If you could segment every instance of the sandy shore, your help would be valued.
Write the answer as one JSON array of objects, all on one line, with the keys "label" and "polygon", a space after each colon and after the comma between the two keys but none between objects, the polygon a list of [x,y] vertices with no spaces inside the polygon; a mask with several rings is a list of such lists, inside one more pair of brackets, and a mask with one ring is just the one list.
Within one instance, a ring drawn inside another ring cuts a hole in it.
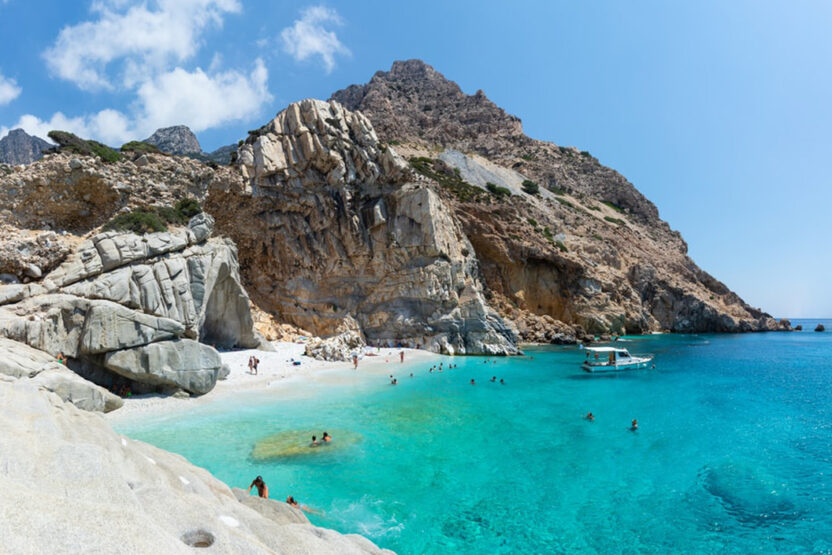
[{"label": "sandy shore", "polygon": [[[353,363],[320,361],[303,355],[306,345],[286,342],[273,342],[274,352],[255,350],[255,349],[219,352],[223,362],[232,369],[227,379],[218,381],[213,391],[199,397],[187,398],[166,397],[158,395],[145,395],[127,398],[123,407],[106,415],[109,420],[115,421],[145,415],[183,411],[233,396],[249,394],[254,392],[272,394],[277,398],[292,396],[292,385],[314,383],[335,385],[352,383],[369,375],[383,377],[391,374],[400,378],[416,363],[445,358],[433,352],[411,349],[368,348],[360,359],[357,371],[353,369]],[[257,375],[249,373],[248,360],[254,354],[260,361]],[[405,354],[404,365],[399,361],[402,350]],[[300,365],[294,365],[292,361],[300,361]]]}]

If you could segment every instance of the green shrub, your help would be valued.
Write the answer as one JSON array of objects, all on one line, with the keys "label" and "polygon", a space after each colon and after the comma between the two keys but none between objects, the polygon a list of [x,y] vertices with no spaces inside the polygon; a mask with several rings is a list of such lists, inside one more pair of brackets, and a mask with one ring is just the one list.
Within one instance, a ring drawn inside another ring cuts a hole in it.
[{"label": "green shrub", "polygon": [[69,132],[53,130],[47,134],[49,138],[59,145],[58,147],[61,152],[68,152],[81,155],[93,155],[97,156],[105,162],[110,163],[120,160],[121,156],[119,152],[103,144],[96,141],[82,139]]},{"label": "green shrub", "polygon": [[526,161],[530,161],[534,159],[534,158],[532,155],[528,154],[523,154],[525,155],[521,155],[521,159],[525,160]]},{"label": "green shrub", "polygon": [[603,204],[611,208],[617,212],[620,213],[624,213],[624,211],[621,207],[614,203],[609,201],[602,201]]},{"label": "green shrub", "polygon": [[527,179],[522,182],[522,188],[524,192],[530,195],[537,195],[539,192],[539,186],[535,183]]},{"label": "green shrub", "polygon": [[512,192],[507,188],[488,182],[486,185],[487,190],[491,193],[499,198],[510,197]]},{"label": "green shrub", "polygon": [[599,206],[595,205],[588,207],[591,209],[589,210],[597,211],[601,211],[601,208]]},{"label": "green shrub", "polygon": [[121,214],[112,219],[104,226],[103,230],[129,231],[139,234],[154,232],[166,231],[167,227],[162,220],[159,214],[150,210],[139,209],[123,214]]},{"label": "green shrub", "polygon": [[543,235],[548,239],[551,241],[552,239],[553,241],[553,235],[551,231],[548,227],[544,227],[542,230]]},{"label": "green shrub", "polygon": [[603,239],[600,235],[596,234],[592,234],[592,237],[597,240],[603,240]]},{"label": "green shrub", "polygon": [[620,219],[608,216],[605,216],[604,219],[610,223],[614,223],[618,225],[625,225],[624,221]]},{"label": "green shrub", "polygon": [[168,206],[137,209],[127,213],[119,215],[112,219],[104,226],[103,230],[129,231],[140,234],[163,231],[167,231],[167,224],[184,225],[194,216],[203,211],[195,199],[182,199],[173,207]]},{"label": "green shrub", "polygon": [[528,218],[527,220],[532,226],[532,227],[536,229],[538,227],[538,223],[535,219],[531,218]]},{"label": "green shrub", "polygon": [[547,189],[556,195],[561,196],[566,195],[566,191],[556,185],[550,185]]},{"label": "green shrub", "polygon": [[583,150],[585,151],[581,151],[580,153],[582,156],[591,158],[592,157],[589,151]]},{"label": "green shrub", "polygon": [[574,209],[576,208],[574,204],[565,199],[559,197],[555,199],[561,204],[567,207]]},{"label": "green shrub", "polygon": [[123,152],[150,153],[160,153],[159,149],[154,145],[145,142],[139,141],[131,141],[121,146],[120,150]]},{"label": "green shrub", "polygon": [[561,241],[557,241],[555,244],[556,247],[562,252],[568,252],[568,249],[565,244]]}]

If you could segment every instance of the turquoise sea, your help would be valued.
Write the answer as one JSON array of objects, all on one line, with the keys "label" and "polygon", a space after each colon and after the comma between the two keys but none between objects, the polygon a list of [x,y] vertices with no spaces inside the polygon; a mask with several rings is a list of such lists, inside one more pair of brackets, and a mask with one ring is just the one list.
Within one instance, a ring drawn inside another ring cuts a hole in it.
[{"label": "turquoise sea", "polygon": [[[120,424],[121,432],[183,455],[231,485],[246,487],[255,475],[262,475],[276,499],[291,495],[323,514],[310,517],[318,525],[367,535],[379,545],[404,554],[439,553],[832,553],[832,332],[811,332],[818,320],[806,320],[803,332],[730,335],[674,335],[631,337],[624,344],[634,353],[655,353],[657,368],[610,377],[584,374],[578,367],[584,353],[576,348],[528,348],[526,357],[485,362],[481,357],[443,358],[460,368],[429,374],[427,364],[395,368],[400,385],[392,388],[384,378],[357,375],[347,386],[293,385],[296,394],[282,402],[261,393],[210,404],[188,413]],[[334,444],[274,459],[254,460],[251,451],[258,440],[279,433],[283,443],[295,433],[301,446],[309,430],[330,431]],[[627,430],[633,417],[640,421],[637,433]],[[593,423],[582,418],[590,410],[597,416]],[[488,382],[495,374],[506,386]]]}]

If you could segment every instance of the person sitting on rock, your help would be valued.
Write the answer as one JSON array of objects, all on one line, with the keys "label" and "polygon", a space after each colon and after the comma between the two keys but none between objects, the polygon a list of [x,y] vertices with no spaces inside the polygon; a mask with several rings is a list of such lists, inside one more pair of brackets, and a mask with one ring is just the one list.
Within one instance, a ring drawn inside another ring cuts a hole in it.
[{"label": "person sitting on rock", "polygon": [[291,495],[287,497],[286,502],[288,504],[291,506],[299,509],[300,507],[298,502]]},{"label": "person sitting on rock", "polygon": [[259,497],[267,499],[269,498],[268,488],[261,476],[258,475],[251,484],[248,489],[248,492],[250,495],[252,487],[256,487]]},{"label": "person sitting on rock", "polygon": [[66,358],[63,352],[59,352],[59,354],[57,358],[58,363],[65,365],[66,365]]}]

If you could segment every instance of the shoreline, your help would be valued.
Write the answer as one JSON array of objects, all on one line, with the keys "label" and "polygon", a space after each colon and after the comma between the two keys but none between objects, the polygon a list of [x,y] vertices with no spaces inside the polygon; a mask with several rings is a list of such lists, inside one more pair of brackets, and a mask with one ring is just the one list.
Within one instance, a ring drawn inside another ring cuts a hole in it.
[{"label": "shoreline", "polygon": [[[253,394],[270,396],[276,400],[290,398],[294,394],[291,385],[347,385],[367,376],[379,376],[396,375],[411,368],[413,364],[447,357],[430,351],[408,348],[396,348],[366,349],[364,355],[360,358],[357,370],[353,370],[352,362],[334,361],[321,361],[304,355],[305,343],[271,342],[276,351],[266,351],[251,349],[219,352],[222,362],[230,367],[230,373],[225,380],[219,380],[211,391],[199,397],[181,398],[156,394],[141,395],[124,399],[124,405],[119,409],[103,415],[113,426],[144,416],[170,415],[232,398]],[[252,354],[260,360],[258,375],[249,374],[247,363]],[[398,360],[402,351],[406,354],[403,363]],[[299,366],[292,365],[293,360],[302,362]]]}]

